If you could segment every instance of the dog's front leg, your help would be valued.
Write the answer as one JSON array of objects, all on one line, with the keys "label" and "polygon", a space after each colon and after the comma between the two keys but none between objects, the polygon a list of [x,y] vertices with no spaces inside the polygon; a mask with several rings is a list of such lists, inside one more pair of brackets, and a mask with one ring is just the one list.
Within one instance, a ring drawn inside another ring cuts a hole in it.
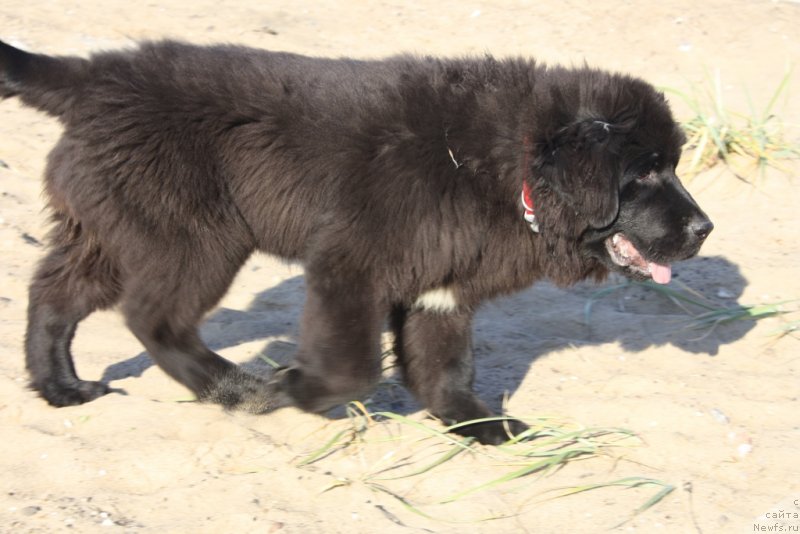
[{"label": "dog's front leg", "polygon": [[380,377],[380,333],[386,311],[376,296],[375,286],[364,273],[330,266],[315,265],[306,268],[307,294],[301,326],[299,349],[290,367],[278,372],[274,379],[278,387],[292,399],[293,404],[307,411],[320,412],[365,395],[376,385]]},{"label": "dog's front leg", "polygon": [[[392,312],[392,325],[395,335],[395,350],[408,387],[426,406],[430,412],[448,425],[489,417],[493,415],[487,406],[473,393],[474,363],[471,348],[471,331],[472,313],[468,311],[445,311],[397,308]],[[483,444],[499,444],[528,428],[515,418],[466,425],[453,430],[460,434],[474,437]]]}]

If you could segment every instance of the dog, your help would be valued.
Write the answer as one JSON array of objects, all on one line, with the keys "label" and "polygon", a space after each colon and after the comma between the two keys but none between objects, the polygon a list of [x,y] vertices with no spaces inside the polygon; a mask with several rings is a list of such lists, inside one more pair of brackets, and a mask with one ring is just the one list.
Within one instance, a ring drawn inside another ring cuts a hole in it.
[{"label": "dog", "polygon": [[[128,326],[160,368],[203,400],[259,413],[290,405],[318,413],[371,391],[380,376],[380,334],[387,322],[394,334],[394,349],[407,386],[429,411],[448,425],[491,417],[491,410],[473,393],[472,316],[482,302],[546,279],[563,286],[617,272],[636,280],[670,281],[672,263],[695,255],[714,226],[674,174],[685,139],[663,95],[641,79],[594,69],[545,66],[525,58],[440,58],[403,55],[382,60],[325,59],[232,46],[194,46],[175,41],[143,42],[136,49],[98,53],[89,58],[40,56],[0,43],[0,97],[11,97],[60,119],[65,132],[50,154],[44,184],[54,222],[47,253],[31,281],[25,351],[32,388],[55,407],[88,402],[111,391],[105,383],[79,379],[69,348],[78,323],[93,311],[119,304]],[[208,349],[197,334],[198,323],[225,293],[238,270],[255,250],[304,264],[307,288],[298,348],[292,363],[267,379],[251,375]],[[498,444],[526,428],[519,420],[477,422],[454,430],[486,444]]]}]

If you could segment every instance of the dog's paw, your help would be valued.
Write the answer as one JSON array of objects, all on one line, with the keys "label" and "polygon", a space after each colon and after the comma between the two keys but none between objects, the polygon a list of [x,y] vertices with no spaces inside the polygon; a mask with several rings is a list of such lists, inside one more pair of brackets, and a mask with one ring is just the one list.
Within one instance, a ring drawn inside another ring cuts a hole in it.
[{"label": "dog's paw", "polygon": [[97,381],[92,381],[80,380],[72,383],[66,384],[55,382],[48,382],[41,385],[34,384],[32,387],[51,405],[57,407],[73,406],[83,404],[105,395],[112,391],[107,384]]},{"label": "dog's paw", "polygon": [[260,415],[291,404],[291,398],[282,390],[280,378],[281,369],[268,379],[249,373],[240,368],[236,367],[215,381],[209,389],[200,397],[201,401],[220,404],[227,409],[244,411]]},{"label": "dog's paw", "polygon": [[526,431],[529,427],[524,423],[516,419],[505,419],[503,420],[492,421],[470,424],[456,427],[452,431],[463,436],[469,437],[473,437],[482,444],[489,445],[499,445]]}]

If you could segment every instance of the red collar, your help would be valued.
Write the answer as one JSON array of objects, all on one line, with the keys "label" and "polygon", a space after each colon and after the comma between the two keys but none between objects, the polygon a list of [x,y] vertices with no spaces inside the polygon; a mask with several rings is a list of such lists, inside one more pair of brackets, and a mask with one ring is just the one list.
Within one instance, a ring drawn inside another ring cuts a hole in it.
[{"label": "red collar", "polygon": [[523,146],[524,154],[523,161],[521,201],[524,209],[524,220],[529,223],[531,230],[535,233],[539,233],[539,225],[534,212],[534,205],[531,188],[526,179],[528,171],[528,163],[529,153],[531,149],[529,137],[526,135],[523,139]]},{"label": "red collar", "polygon": [[524,218],[526,222],[528,222],[533,232],[538,233],[539,231],[539,225],[534,212],[534,203],[532,198],[531,189],[527,181],[523,180],[523,183],[521,197],[521,201],[524,208]]}]

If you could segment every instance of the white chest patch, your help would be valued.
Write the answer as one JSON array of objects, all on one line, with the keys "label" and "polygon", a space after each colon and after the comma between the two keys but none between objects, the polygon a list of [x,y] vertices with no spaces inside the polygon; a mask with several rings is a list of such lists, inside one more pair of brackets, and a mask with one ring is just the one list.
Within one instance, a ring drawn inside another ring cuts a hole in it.
[{"label": "white chest patch", "polygon": [[442,287],[433,289],[421,294],[415,301],[414,306],[425,310],[443,313],[455,311],[458,305],[454,291],[448,287]]}]

